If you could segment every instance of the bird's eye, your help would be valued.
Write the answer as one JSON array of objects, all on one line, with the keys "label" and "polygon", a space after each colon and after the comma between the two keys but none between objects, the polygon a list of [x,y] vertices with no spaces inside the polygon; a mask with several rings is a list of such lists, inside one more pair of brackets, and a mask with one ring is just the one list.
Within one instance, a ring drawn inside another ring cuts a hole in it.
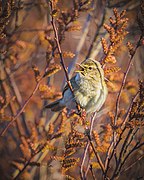
[{"label": "bird's eye", "polygon": [[92,67],[89,67],[89,70],[92,70]]}]

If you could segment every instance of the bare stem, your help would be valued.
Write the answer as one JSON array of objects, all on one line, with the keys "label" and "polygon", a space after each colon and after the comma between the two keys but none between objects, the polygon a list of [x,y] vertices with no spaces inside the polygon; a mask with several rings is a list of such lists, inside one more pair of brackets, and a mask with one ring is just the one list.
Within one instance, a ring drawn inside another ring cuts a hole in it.
[{"label": "bare stem", "polygon": [[9,128],[16,120],[21,114],[24,110],[25,108],[28,104],[31,99],[38,89],[42,79],[36,84],[36,85],[33,91],[29,97],[25,102],[21,108],[20,109],[15,116],[12,117],[12,119],[2,131],[0,134],[0,136],[3,136]]},{"label": "bare stem", "polygon": [[116,125],[116,123],[118,115],[119,108],[120,104],[120,100],[122,92],[124,88],[128,74],[133,62],[133,58],[137,50],[140,45],[140,43],[143,37],[143,35],[141,35],[137,44],[135,48],[134,52],[131,56],[129,62],[125,73],[124,74],[124,75],[120,89],[118,95],[116,102],[116,108],[114,120],[114,125]]},{"label": "bare stem", "polygon": [[15,180],[19,178],[20,176],[24,171],[27,167],[28,166],[29,166],[31,161],[36,155],[42,151],[46,144],[46,143],[37,150],[35,152],[29,159],[30,160],[27,160],[24,166],[14,178],[13,180]]},{"label": "bare stem", "polygon": [[[90,143],[88,140],[84,151],[84,152],[81,165],[80,170],[81,179],[86,179],[86,172],[84,175],[84,165],[86,160],[87,152],[88,154],[88,149],[90,145]],[[86,129],[86,131],[89,131],[90,135],[91,135],[94,123],[97,112],[95,112],[92,117],[91,120],[90,129]]]},{"label": "bare stem", "polygon": [[100,166],[103,173],[104,175],[105,173],[105,168],[103,163],[97,151],[98,150],[96,150],[90,135],[88,135],[88,138],[91,146],[95,155]]},{"label": "bare stem", "polygon": [[[70,89],[73,95],[73,89],[69,79],[68,73],[68,69],[66,68],[62,53],[61,47],[60,46],[58,34],[54,18],[53,19],[53,15],[51,15],[51,19],[52,17],[51,22],[51,23],[53,27],[55,38],[55,42],[56,40],[57,47],[59,54],[60,58],[60,62],[63,68],[67,82],[68,86]],[[51,14],[53,10],[53,5],[52,1],[49,2],[51,9]],[[76,101],[77,108],[79,113],[80,110],[80,107],[77,103]]]}]

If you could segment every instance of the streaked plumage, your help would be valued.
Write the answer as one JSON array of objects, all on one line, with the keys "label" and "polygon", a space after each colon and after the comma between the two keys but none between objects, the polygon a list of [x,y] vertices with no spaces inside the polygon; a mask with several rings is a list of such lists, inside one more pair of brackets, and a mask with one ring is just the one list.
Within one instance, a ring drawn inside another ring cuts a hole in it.
[{"label": "streaked plumage", "polygon": [[63,97],[60,99],[46,106],[46,108],[51,108],[52,111],[59,111],[66,107],[69,109],[76,109],[76,105],[75,101],[79,104],[81,108],[85,109],[87,113],[91,113],[97,111],[101,108],[105,101],[107,96],[107,89],[104,78],[104,73],[99,62],[92,59],[87,59],[78,66],[80,66],[80,70],[78,70],[75,76],[71,78],[70,82],[73,88],[74,96],[71,92],[68,86],[69,85],[66,85],[63,91]]}]

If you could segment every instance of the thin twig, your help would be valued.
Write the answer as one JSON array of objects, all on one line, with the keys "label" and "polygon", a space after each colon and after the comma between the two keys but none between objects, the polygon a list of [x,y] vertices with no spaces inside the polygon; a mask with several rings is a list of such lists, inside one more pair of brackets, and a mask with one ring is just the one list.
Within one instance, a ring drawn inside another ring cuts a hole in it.
[{"label": "thin twig", "polygon": [[128,148],[133,140],[138,131],[139,131],[140,127],[138,127],[132,134],[131,132],[131,137],[129,138],[129,142],[127,142],[127,144],[124,149],[123,154],[125,154],[126,153]]},{"label": "thin twig", "polygon": [[87,152],[88,154],[88,149],[90,145],[90,142],[88,141],[84,150],[84,152],[81,165],[80,170],[81,179],[84,180],[86,179],[84,173],[84,165],[86,160]]},{"label": "thin twig", "polygon": [[128,74],[133,62],[133,58],[137,50],[140,45],[140,43],[143,37],[143,35],[141,35],[135,48],[134,52],[131,56],[129,62],[125,73],[124,74],[124,75],[120,89],[117,97],[116,103],[116,107],[114,121],[114,125],[116,125],[116,122],[118,115],[119,108],[120,104],[120,100],[123,89],[125,85]]},{"label": "thin twig", "polygon": [[105,168],[103,163],[97,151],[98,150],[96,150],[90,135],[87,135],[91,146],[95,155],[100,166],[103,173],[104,175],[105,173]]},{"label": "thin twig", "polygon": [[[108,149],[105,160],[105,164],[106,174],[109,168],[109,164],[111,159],[112,158],[114,149],[117,147],[120,142],[122,138],[122,136],[126,129],[125,124],[127,122],[129,115],[130,112],[134,101],[135,101],[139,94],[139,90],[134,97],[131,102],[128,110],[127,111],[126,116],[121,126],[122,126],[122,132],[120,136],[119,135],[119,139],[116,144],[114,148],[114,142],[112,141]],[[113,147],[113,151],[112,149]]]},{"label": "thin twig", "polygon": [[[67,82],[68,85],[72,93],[73,93],[73,89],[70,82],[67,69],[65,65],[65,64],[62,53],[59,41],[59,39],[56,26],[53,16],[52,14],[51,19],[52,17],[51,24],[52,24],[55,36],[55,39],[59,53],[60,58],[60,62],[62,66],[65,73],[66,78]],[[53,9],[52,3],[50,0],[51,12]]]},{"label": "thin twig", "polygon": [[90,168],[89,168],[91,172],[93,179],[96,180],[95,174],[94,174],[92,165],[90,165]]},{"label": "thin twig", "polygon": [[122,169],[121,174],[125,172],[131,168],[139,161],[143,158],[144,158],[144,154],[142,154],[139,158],[134,161],[133,163],[123,170]]},{"label": "thin twig", "polygon": [[25,108],[28,104],[31,99],[38,89],[42,79],[36,84],[36,85],[33,91],[29,97],[25,102],[21,108],[20,109],[15,116],[12,117],[12,119],[2,131],[0,134],[0,136],[3,136],[9,128],[16,120],[21,114],[24,110]]},{"label": "thin twig", "polygon": [[144,146],[144,142],[140,144],[139,143],[138,141],[136,144],[129,152],[125,157],[118,168],[117,170],[116,168],[113,174],[111,179],[115,179],[114,178],[119,176],[122,166],[124,165],[126,161],[132,153],[141,147]]},{"label": "thin twig", "polygon": [[[63,68],[67,82],[68,86],[74,96],[73,90],[73,87],[72,86],[68,75],[68,71],[65,65],[64,59],[63,58],[62,51],[60,46],[58,34],[54,18],[53,19],[53,15],[51,15],[51,19],[52,17],[51,22],[51,23],[53,27],[55,38],[55,39],[57,46],[60,58],[60,62]],[[53,5],[52,1],[49,2],[51,9],[51,14],[53,10]],[[75,101],[77,109],[78,109],[78,113],[80,111],[80,107],[77,103],[76,101]]]},{"label": "thin twig", "polygon": [[[11,73],[11,77],[9,74],[10,74],[10,69],[6,68],[5,67],[5,71],[7,75],[10,82],[10,85],[14,94],[16,98],[16,101],[19,107],[20,108],[22,104],[22,99],[21,95],[17,86],[13,75]],[[29,131],[26,123],[25,116],[25,115],[22,111],[21,117],[22,115],[22,122],[19,123],[21,124],[20,131],[22,135],[24,135],[24,131],[25,129],[27,136],[29,133]],[[13,115],[17,113],[15,111],[15,113]]]},{"label": "thin twig", "polygon": [[[133,62],[133,58],[137,50],[140,45],[141,40],[143,37],[143,35],[141,35],[134,50],[133,55],[132,53],[128,63],[126,71],[124,74],[124,75],[120,89],[117,97],[116,103],[116,107],[114,121],[114,126],[116,126],[116,122],[118,117],[119,108],[120,104],[121,95],[125,85],[127,77]],[[113,135],[113,140],[112,140],[114,143],[115,146],[116,142],[116,133],[114,130]]]},{"label": "thin twig", "polygon": [[[84,174],[84,165],[86,160],[87,152],[88,154],[88,149],[90,145],[90,143],[91,142],[87,141],[86,147],[85,147],[83,156],[81,165],[80,170],[81,179],[84,179],[82,180],[86,179],[85,175],[86,177],[86,174]],[[90,135],[91,135],[93,128],[94,123],[96,116],[97,112],[95,112],[92,117],[91,120],[90,128],[89,131]]]},{"label": "thin twig", "polygon": [[[88,33],[89,32],[90,24],[92,18],[90,12],[87,16],[85,23],[83,28],[82,35],[76,49],[75,56],[70,64],[68,69],[69,77],[71,77],[74,71],[75,66],[74,68],[74,66],[78,60],[79,56],[79,55],[84,44]],[[92,1],[91,6],[92,9],[94,5],[94,1]]]},{"label": "thin twig", "polygon": [[105,7],[104,7],[102,15],[103,15],[101,19],[101,20],[100,24],[99,24],[95,34],[92,42],[89,48],[88,53],[86,57],[87,58],[91,57],[94,58],[95,57],[96,49],[97,49],[96,42],[98,37],[100,33],[101,28],[102,28],[106,17],[107,3],[106,1],[105,3]]},{"label": "thin twig", "polygon": [[19,178],[20,176],[24,171],[27,167],[27,165],[28,167],[31,161],[37,154],[41,152],[47,143],[47,142],[38,149],[34,151],[36,152],[28,159],[30,160],[27,160],[24,166],[14,178],[13,180],[15,180]]}]

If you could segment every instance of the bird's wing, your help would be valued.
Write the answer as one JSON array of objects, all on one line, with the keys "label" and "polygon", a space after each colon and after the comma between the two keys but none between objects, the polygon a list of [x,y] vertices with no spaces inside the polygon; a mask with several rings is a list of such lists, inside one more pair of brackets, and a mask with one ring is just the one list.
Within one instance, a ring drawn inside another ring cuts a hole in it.
[{"label": "bird's wing", "polygon": [[[77,76],[75,76],[71,78],[70,82],[73,89],[74,90],[76,90],[78,87],[77,82],[76,84],[75,77]],[[62,95],[64,95],[65,92],[68,88],[69,90],[69,87],[67,83],[64,87]]]}]

